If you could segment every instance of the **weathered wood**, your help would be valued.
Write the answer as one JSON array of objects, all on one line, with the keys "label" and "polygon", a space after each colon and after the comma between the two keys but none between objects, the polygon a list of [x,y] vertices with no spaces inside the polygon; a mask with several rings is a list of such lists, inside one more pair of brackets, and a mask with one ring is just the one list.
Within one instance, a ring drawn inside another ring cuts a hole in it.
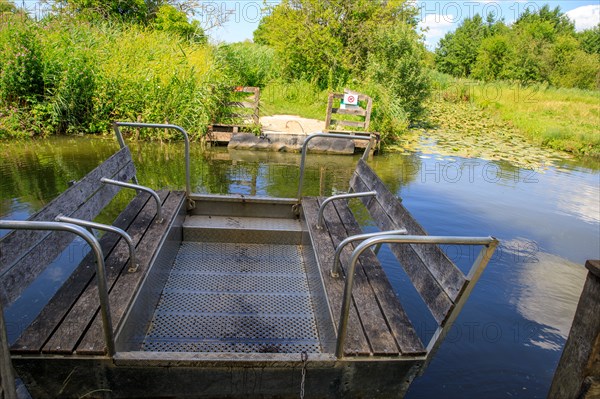
[{"label": "weathered wood", "polygon": [[[90,324],[99,308],[99,297],[96,278],[93,278],[51,337],[42,349],[42,353],[49,353],[68,354],[73,352],[82,335]],[[128,245],[120,239],[116,246],[110,254],[105,254],[107,284],[109,291],[126,267],[129,256]],[[156,203],[148,200],[127,231],[136,246],[140,246],[140,241],[154,220],[156,213]],[[167,194],[164,190],[159,193],[162,201]]]},{"label": "weathered wood", "polygon": [[[355,184],[357,179],[361,179],[369,191],[374,189],[378,194],[376,198],[384,210],[396,224],[407,229],[409,235],[425,235],[427,234],[423,228],[402,205],[397,197],[391,193],[370,167],[362,160],[360,160],[350,185]],[[454,303],[462,291],[466,283],[466,279],[462,273],[437,245],[413,245],[414,249],[423,260],[432,275],[436,279]]]},{"label": "weathered wood", "polygon": [[[361,257],[359,264],[356,269],[352,297],[364,330],[366,337],[370,344],[373,355],[398,355],[399,351],[391,334],[379,307],[373,291],[363,270],[363,266],[368,268],[372,266],[365,257]],[[324,220],[326,225],[326,229],[329,233],[332,240],[333,248],[336,248],[348,235],[344,224],[351,221],[341,219],[336,211],[334,206],[327,206],[324,211]],[[342,265],[347,265],[351,256],[351,247],[346,246],[341,254]],[[332,265],[324,265],[330,270]],[[348,271],[343,267],[345,276]]]},{"label": "weathered wood", "polygon": [[365,126],[365,122],[354,121],[336,120],[331,120],[331,124],[335,126],[340,126],[353,127],[364,128]]},{"label": "weathered wood", "polygon": [[[99,180],[103,177],[113,178],[120,171],[131,161],[131,155],[128,148],[124,148],[112,156],[77,183],[69,188],[38,212],[27,219],[33,221],[53,221],[56,216],[60,214],[70,216],[100,188]],[[32,247],[38,243],[51,233],[47,231],[23,230],[17,230],[5,236],[0,242],[0,275],[2,275],[9,269]]]},{"label": "weathered wood", "polygon": [[364,109],[360,108],[352,109],[332,108],[332,113],[335,114],[351,115],[358,116],[363,116],[363,117],[367,115],[367,111]]},{"label": "weathered wood", "polygon": [[4,319],[4,312],[2,302],[0,302],[0,399],[17,399],[14,374],[8,344],[8,339],[6,331],[6,325]]},{"label": "weathered wood", "polygon": [[[160,243],[161,239],[168,231],[169,226],[181,207],[186,195],[182,192],[170,192],[163,205],[164,222],[159,224],[153,222],[137,246],[139,268],[136,273],[122,273],[112,287],[109,297],[113,326],[116,330],[148,270],[150,263]],[[76,349],[76,353],[90,355],[105,354],[105,345],[101,318],[99,314],[99,306],[96,306],[96,315],[90,327]]]},{"label": "weathered wood", "polygon": [[[404,244],[395,244],[390,246],[391,251],[396,257],[406,272],[411,281],[432,313],[437,322],[441,324],[446,318],[449,312],[453,307],[453,303],[444,291],[440,285],[431,274],[429,270],[415,250],[414,245]],[[375,198],[364,198],[362,200],[379,229],[385,231],[407,228],[397,220],[392,220],[382,207],[379,201]],[[358,192],[372,190],[363,183],[362,179],[355,179],[353,188]]]},{"label": "weathered wood", "polygon": [[[329,271],[334,258],[334,249],[332,240],[328,232],[324,229],[317,229],[316,227],[319,205],[316,198],[304,198],[302,202],[302,206],[306,221],[313,237],[314,250],[318,257],[318,261],[327,294],[327,298],[331,307],[336,328],[339,324],[340,313],[344,288],[343,280],[331,277]],[[346,356],[366,355],[370,355],[370,349],[354,304],[350,307],[348,331],[344,351]]]},{"label": "weathered wood", "polygon": [[[15,353],[39,353],[52,334],[90,283],[95,277],[95,258],[91,252],[86,257],[69,277],[36,318],[23,332],[11,349]],[[115,219],[114,226],[127,231],[138,214],[150,198],[149,194],[142,192],[133,199],[119,216]],[[120,238],[117,234],[105,234],[100,241],[101,246],[104,254],[110,254]]]},{"label": "weathered wood", "polygon": [[596,398],[600,387],[600,313],[597,306],[600,302],[600,261],[596,260],[585,263],[589,272],[576,311],[572,326],[553,380],[548,399],[571,398]]},{"label": "weathered wood", "polygon": [[[370,97],[364,94],[362,94],[348,90],[344,90],[351,93],[349,94],[354,94],[358,96],[358,101],[368,101],[368,100]],[[342,99],[344,98],[344,94],[342,93],[331,93],[333,99]]]},{"label": "weathered wood", "polygon": [[260,93],[260,88],[258,87],[236,87],[235,86],[234,91],[238,92],[253,93],[255,94]]},{"label": "weathered wood", "polygon": [[333,102],[335,94],[334,93],[330,93],[328,97],[328,102],[326,114],[325,125],[325,131],[329,131],[331,123]]},{"label": "weathered wood", "polygon": [[[232,101],[225,103],[226,106],[234,108],[236,110],[224,116],[225,119],[244,118],[248,119],[251,118],[253,124],[258,125],[259,121],[260,88],[256,87],[233,87],[231,91],[239,93],[248,93],[253,94],[240,101]],[[245,121],[232,124],[214,123],[208,126],[208,135],[211,141],[219,141],[212,138],[214,132],[224,128],[236,134],[244,125]]]},{"label": "weathered wood", "polygon": [[[62,253],[75,238],[73,234],[65,232],[52,232],[36,245],[21,258],[16,265],[7,271],[0,279],[0,286],[4,288],[5,296],[1,298],[6,303],[11,303],[22,294],[22,293],[56,257]],[[114,197],[119,191],[120,187],[103,185],[100,189],[80,207],[68,216],[86,220],[93,220],[100,212]],[[123,181],[129,180],[136,173],[132,163],[128,163],[123,169],[116,174],[113,178]]]},{"label": "weathered wood", "polygon": [[[360,106],[349,108],[334,108],[333,103],[335,99],[343,99],[345,94],[337,93],[329,93],[328,101],[324,131],[332,133],[341,133],[336,130],[336,126],[341,126],[346,127],[363,129],[363,133],[369,133],[370,120],[372,109],[372,98],[363,94],[351,92],[358,97],[358,101],[364,102],[368,103],[365,109]],[[333,120],[331,114],[350,115],[362,117],[363,121]],[[353,134],[357,132],[350,132]]]},{"label": "weathered wood", "polygon": [[[361,264],[368,280],[372,287],[377,301],[402,354],[416,355],[425,353],[425,349],[413,326],[401,305],[397,296],[378,260],[374,253],[370,251],[365,251],[361,257]],[[361,230],[346,202],[335,202],[334,205],[339,216],[343,220],[348,236],[361,234]],[[349,244],[351,249],[355,248],[357,244]]]},{"label": "weathered wood", "polygon": [[371,97],[368,97],[367,101],[367,105],[365,119],[365,124],[364,129],[367,131],[369,131],[370,126],[370,122],[373,104],[373,101]]},{"label": "weathered wood", "polygon": [[235,102],[231,102],[227,103],[227,106],[242,108],[254,109],[259,104],[256,102],[245,102],[233,101]]}]

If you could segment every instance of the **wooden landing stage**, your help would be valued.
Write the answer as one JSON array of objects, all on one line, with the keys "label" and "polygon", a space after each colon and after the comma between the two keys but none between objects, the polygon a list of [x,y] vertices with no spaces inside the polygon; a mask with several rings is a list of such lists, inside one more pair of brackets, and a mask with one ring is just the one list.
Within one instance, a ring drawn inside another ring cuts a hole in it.
[{"label": "wooden landing stage", "polygon": [[[0,221],[0,228],[15,229],[0,242],[2,305],[6,308],[79,235],[94,248],[9,349],[15,371],[34,397],[183,397],[196,398],[263,397],[401,397],[429,360],[457,316],[498,242],[491,237],[430,237],[362,159],[350,183],[353,193],[329,198],[300,197],[292,199],[190,194],[188,172],[185,192],[151,190],[138,185],[129,151],[118,134],[122,149],[26,222]],[[430,343],[422,343],[371,247],[387,243],[440,326]],[[439,250],[440,243],[483,246],[470,274],[465,275]],[[140,190],[110,227],[91,222],[122,187]],[[364,234],[346,202],[349,197],[359,197],[381,232]],[[0,367],[3,386],[12,379],[9,367]],[[84,228],[107,230],[99,241]],[[139,127],[159,128],[163,125],[143,125]]]}]

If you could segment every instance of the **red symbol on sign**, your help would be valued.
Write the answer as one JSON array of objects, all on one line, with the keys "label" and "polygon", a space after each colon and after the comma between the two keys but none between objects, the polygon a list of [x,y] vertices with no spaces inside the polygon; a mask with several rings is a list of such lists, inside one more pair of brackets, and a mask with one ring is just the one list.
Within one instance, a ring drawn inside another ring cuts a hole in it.
[{"label": "red symbol on sign", "polygon": [[355,97],[353,96],[348,96],[347,99],[348,103],[354,103],[355,101]]}]

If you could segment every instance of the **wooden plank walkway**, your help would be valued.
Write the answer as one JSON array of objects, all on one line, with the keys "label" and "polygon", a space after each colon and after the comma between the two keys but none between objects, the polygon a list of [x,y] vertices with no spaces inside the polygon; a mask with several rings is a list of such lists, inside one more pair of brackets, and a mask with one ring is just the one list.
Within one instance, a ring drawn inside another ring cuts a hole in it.
[{"label": "wooden plank walkway", "polygon": [[[12,354],[30,354],[37,353],[66,355],[76,353],[102,355],[106,352],[99,312],[99,303],[93,255],[86,257],[31,324],[25,330],[11,348]],[[159,245],[161,239],[183,203],[185,194],[181,192],[160,191],[159,195],[162,201],[163,223],[156,223],[156,203],[148,194],[142,193],[136,196],[114,222],[114,226],[124,229],[132,238],[136,247],[139,269],[134,273],[128,273],[129,252],[126,243],[113,233],[106,233],[100,241],[105,257],[113,327],[116,329],[144,276],[151,260]]]},{"label": "wooden plank walkway", "polygon": [[[349,316],[349,325],[345,351],[345,356],[411,356],[425,354],[425,349],[396,296],[376,256],[370,251],[361,257],[357,269],[353,292],[353,300]],[[303,210],[313,241],[333,314],[336,327],[339,323],[340,312],[344,287],[344,279],[331,277],[330,273],[336,246],[349,235],[361,234],[360,228],[346,203],[342,201],[337,201],[327,206],[324,213],[326,228],[316,229],[318,209],[324,198],[303,198]],[[344,250],[340,257],[344,274],[354,245],[350,244]]]}]

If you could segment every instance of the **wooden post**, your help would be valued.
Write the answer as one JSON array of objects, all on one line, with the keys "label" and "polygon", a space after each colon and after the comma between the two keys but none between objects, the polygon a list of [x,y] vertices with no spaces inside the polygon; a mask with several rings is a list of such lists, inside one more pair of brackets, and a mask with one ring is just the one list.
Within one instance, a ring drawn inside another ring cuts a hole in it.
[{"label": "wooden post", "polygon": [[600,313],[599,309],[600,301],[600,260],[590,261],[586,262],[586,267],[589,271],[585,285],[581,295],[570,333],[553,380],[548,399],[576,398],[587,399],[600,397]]},{"label": "wooden post", "polygon": [[2,304],[0,301],[0,399],[16,399],[17,397],[16,393],[15,380],[12,366],[4,317]]},{"label": "wooden post", "polygon": [[326,119],[325,123],[324,132],[328,132],[332,129],[330,128],[332,116],[332,111],[334,95],[333,93],[330,93],[328,99],[327,111],[326,115]]},{"label": "wooden post", "polygon": [[[367,106],[366,110],[365,121],[364,130],[368,132],[370,127],[370,120],[372,111],[373,101],[371,97],[368,97],[367,102]],[[374,152],[374,147],[373,150]]]}]

